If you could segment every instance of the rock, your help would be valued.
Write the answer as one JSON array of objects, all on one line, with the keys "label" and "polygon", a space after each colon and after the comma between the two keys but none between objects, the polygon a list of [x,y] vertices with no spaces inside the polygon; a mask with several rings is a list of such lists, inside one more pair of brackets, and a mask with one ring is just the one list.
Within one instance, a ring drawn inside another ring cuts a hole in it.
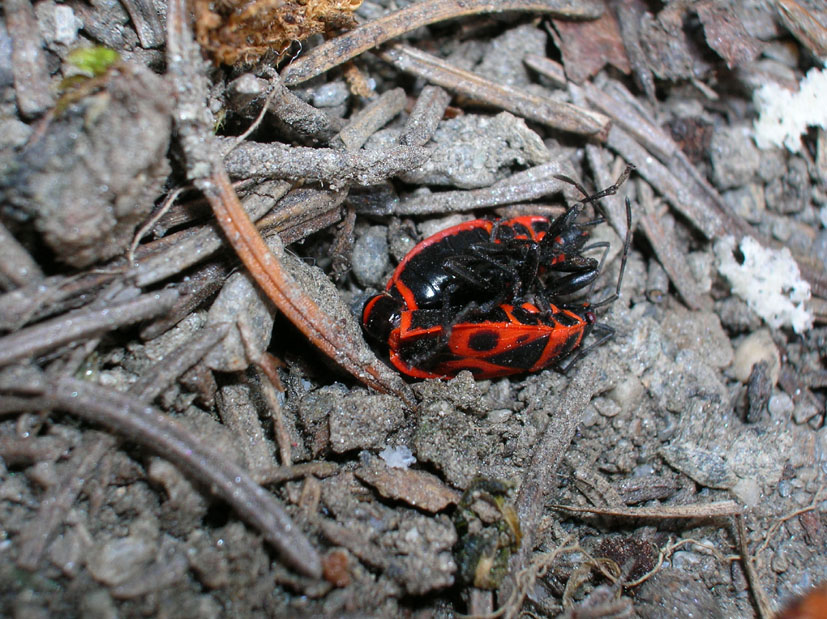
[{"label": "rock", "polygon": [[387,237],[387,229],[380,226],[371,226],[364,230],[357,238],[353,247],[352,258],[352,273],[362,287],[374,286],[380,288],[384,287],[384,279],[390,265]]},{"label": "rock", "polygon": [[727,189],[744,185],[751,181],[759,168],[760,160],[760,152],[754,144],[751,137],[751,128],[734,126],[719,129],[714,133],[711,142],[709,152],[713,170],[713,180],[720,189]]}]

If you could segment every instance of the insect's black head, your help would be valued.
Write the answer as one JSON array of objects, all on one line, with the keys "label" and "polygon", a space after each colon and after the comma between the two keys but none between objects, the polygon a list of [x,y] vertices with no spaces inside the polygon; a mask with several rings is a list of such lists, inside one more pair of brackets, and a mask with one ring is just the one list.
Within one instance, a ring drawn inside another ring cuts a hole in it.
[{"label": "insect's black head", "polygon": [[362,324],[366,333],[380,343],[386,346],[392,330],[399,326],[401,318],[401,306],[399,301],[384,293],[372,297],[365,303],[362,314]]}]

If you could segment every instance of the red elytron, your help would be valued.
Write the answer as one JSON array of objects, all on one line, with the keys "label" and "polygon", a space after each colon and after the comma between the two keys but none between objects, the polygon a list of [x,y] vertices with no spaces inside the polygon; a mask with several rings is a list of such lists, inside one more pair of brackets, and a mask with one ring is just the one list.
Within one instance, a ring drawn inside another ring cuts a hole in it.
[{"label": "red elytron", "polygon": [[405,310],[401,312],[399,326],[390,333],[389,346],[391,364],[405,374],[419,379],[453,376],[463,370],[470,370],[478,380],[534,371],[547,367],[564,358],[581,344],[583,338],[594,325],[594,315],[587,310],[581,315],[574,311],[551,306],[545,312],[529,302],[516,306],[503,304],[484,314],[472,316],[448,328],[442,325],[440,313],[424,310]]},{"label": "red elytron", "polygon": [[[593,329],[601,332],[593,347],[612,336],[612,328],[597,323],[592,309],[615,300],[617,294],[593,306],[587,302],[564,302],[559,299],[587,288],[600,273],[600,261],[581,252],[607,248],[606,242],[587,245],[590,227],[606,220],[602,216],[582,223],[577,220],[585,204],[615,191],[628,174],[628,170],[616,185],[575,205],[559,217],[526,216],[496,221],[477,219],[448,228],[418,243],[397,267],[384,292],[369,299],[363,308],[362,321],[365,332],[387,347],[391,363],[403,373],[416,378],[450,377],[465,369],[481,379],[535,371],[552,366],[564,369],[583,354],[582,341]],[[622,272],[631,238],[628,231],[623,255]],[[631,217],[627,200],[627,221]]]}]

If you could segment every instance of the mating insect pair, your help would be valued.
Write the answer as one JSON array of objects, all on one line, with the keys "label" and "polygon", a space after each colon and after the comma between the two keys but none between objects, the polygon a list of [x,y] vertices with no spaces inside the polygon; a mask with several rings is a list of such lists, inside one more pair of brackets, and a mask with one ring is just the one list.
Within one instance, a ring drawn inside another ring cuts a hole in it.
[{"label": "mating insect pair", "polygon": [[[633,169],[629,166],[614,185],[590,196],[573,179],[557,177],[576,186],[586,197],[557,218],[526,216],[496,221],[477,219],[448,228],[418,243],[396,268],[384,292],[367,300],[362,313],[363,328],[372,338],[388,348],[391,363],[402,373],[417,378],[449,377],[468,369],[479,379],[536,371],[551,366],[564,371],[589,350],[610,338],[614,332],[610,326],[597,323],[593,310],[618,298],[631,238],[631,206],[626,200],[627,232],[616,293],[598,303],[562,300],[589,287],[599,275],[602,262],[583,253],[608,248],[608,243],[587,244],[591,228],[606,220],[599,206],[596,218],[579,223],[585,205],[615,193]],[[592,345],[582,348],[584,338],[594,331],[598,337]]]}]

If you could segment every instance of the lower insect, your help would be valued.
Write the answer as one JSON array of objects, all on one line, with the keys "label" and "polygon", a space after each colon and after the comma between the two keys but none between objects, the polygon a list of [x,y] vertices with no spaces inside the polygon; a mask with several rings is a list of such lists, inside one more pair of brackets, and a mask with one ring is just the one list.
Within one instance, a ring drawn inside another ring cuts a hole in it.
[{"label": "lower insect", "polygon": [[[630,167],[615,185],[577,203],[559,217],[525,216],[501,221],[475,220],[448,228],[418,243],[398,266],[383,293],[370,298],[363,308],[362,323],[367,334],[386,347],[391,363],[402,373],[417,378],[451,377],[464,370],[470,370],[478,380],[534,371],[549,367],[566,370],[587,351],[612,337],[613,329],[596,321],[594,310],[617,299],[631,239],[631,211],[627,200],[627,233],[616,293],[594,305],[586,300],[571,300],[571,295],[583,295],[599,275],[601,261],[584,254],[609,247],[606,243],[588,243],[590,228],[606,220],[601,211],[591,220],[581,221],[583,206],[615,191],[629,174]],[[582,344],[588,335],[595,334],[594,342],[586,347]]]}]

